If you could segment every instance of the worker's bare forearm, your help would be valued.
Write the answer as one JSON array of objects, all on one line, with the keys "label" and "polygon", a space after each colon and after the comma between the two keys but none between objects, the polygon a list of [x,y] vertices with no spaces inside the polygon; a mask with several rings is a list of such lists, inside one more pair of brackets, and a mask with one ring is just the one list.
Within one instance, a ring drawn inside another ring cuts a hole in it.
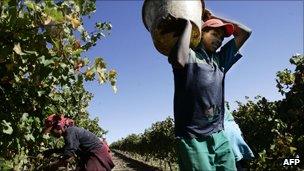
[{"label": "worker's bare forearm", "polygon": [[173,66],[173,67],[180,68],[184,67],[188,59],[190,46],[191,33],[192,29],[192,25],[190,21],[188,20],[184,20],[185,24],[185,27],[181,35],[180,35],[169,56],[169,60]]},{"label": "worker's bare forearm", "polygon": [[212,18],[216,18],[221,20],[225,23],[230,23],[234,25],[234,31],[233,35],[235,39],[237,49],[240,49],[247,39],[250,37],[252,30],[243,24],[240,23],[232,20],[226,19],[220,17],[214,16],[212,16]]}]

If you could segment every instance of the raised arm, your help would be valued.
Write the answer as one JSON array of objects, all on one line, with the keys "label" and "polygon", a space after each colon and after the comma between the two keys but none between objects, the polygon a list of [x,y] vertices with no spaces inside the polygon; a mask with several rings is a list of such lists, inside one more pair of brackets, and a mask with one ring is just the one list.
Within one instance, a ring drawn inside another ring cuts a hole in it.
[{"label": "raised arm", "polygon": [[179,37],[176,43],[172,49],[169,55],[169,61],[175,69],[176,68],[183,68],[188,60],[190,47],[190,41],[191,37],[192,25],[190,21],[191,20],[179,19],[181,22],[181,34],[177,34],[179,35]]},{"label": "raised arm", "polygon": [[242,47],[245,42],[250,36],[252,32],[251,29],[244,25],[238,22],[226,19],[225,19],[211,15],[213,16],[210,17],[215,18],[222,20],[225,23],[230,23],[234,25],[234,31],[233,36],[234,36],[237,49],[238,50]]},{"label": "raised arm", "polygon": [[230,20],[226,19],[213,15],[211,11],[207,9],[206,9],[203,17],[204,21],[214,18],[222,20],[225,23],[230,23],[234,25],[234,31],[233,36],[234,36],[237,49],[238,50],[240,49],[245,42],[250,36],[252,32],[251,29],[244,25],[235,21]]}]

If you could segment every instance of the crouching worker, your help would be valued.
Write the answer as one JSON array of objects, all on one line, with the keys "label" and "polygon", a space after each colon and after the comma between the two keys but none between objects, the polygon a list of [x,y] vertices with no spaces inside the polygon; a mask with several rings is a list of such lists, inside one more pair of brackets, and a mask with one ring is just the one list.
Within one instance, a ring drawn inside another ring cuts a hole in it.
[{"label": "crouching worker", "polygon": [[53,136],[59,138],[63,136],[65,143],[64,147],[61,149],[45,151],[45,155],[49,155],[53,152],[60,152],[64,155],[59,160],[53,163],[48,167],[56,168],[67,165],[69,161],[78,156],[80,159],[78,163],[77,170],[84,171],[110,171],[114,166],[111,158],[106,148],[96,135],[85,129],[75,126],[72,120],[64,117],[53,114],[48,117],[45,121],[45,126],[43,132],[44,134],[49,133]]}]

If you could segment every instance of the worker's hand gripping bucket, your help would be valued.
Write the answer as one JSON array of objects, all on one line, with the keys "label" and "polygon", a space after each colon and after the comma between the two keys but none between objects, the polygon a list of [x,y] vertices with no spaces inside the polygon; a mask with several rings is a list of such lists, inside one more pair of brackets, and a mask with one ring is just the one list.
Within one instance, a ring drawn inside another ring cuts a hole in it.
[{"label": "worker's hand gripping bucket", "polygon": [[205,7],[203,0],[145,0],[143,5],[142,14],[143,21],[147,29],[151,34],[153,41],[154,45],[159,52],[167,56],[168,56],[172,48],[176,42],[178,38],[178,33],[180,33],[180,22],[179,18],[189,19],[192,24],[192,31],[190,47],[195,47],[199,44],[201,36],[202,16]]}]

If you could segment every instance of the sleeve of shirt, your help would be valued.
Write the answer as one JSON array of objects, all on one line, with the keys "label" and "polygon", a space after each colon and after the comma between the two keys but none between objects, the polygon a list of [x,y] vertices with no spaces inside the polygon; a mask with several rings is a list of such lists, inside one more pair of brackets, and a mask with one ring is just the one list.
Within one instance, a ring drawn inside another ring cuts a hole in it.
[{"label": "sleeve of shirt", "polygon": [[220,66],[224,68],[224,73],[227,73],[230,68],[231,68],[233,64],[237,62],[242,56],[238,51],[236,46],[235,41],[236,40],[232,39],[226,43],[221,49],[218,53],[220,64]]},{"label": "sleeve of shirt", "polygon": [[[189,48],[189,51],[187,60],[185,64],[187,65],[187,64],[191,63],[194,59],[195,53],[193,49],[191,48]],[[168,58],[168,61],[171,65],[174,71],[175,70],[184,70],[185,66],[184,68],[176,68],[172,65],[172,61],[171,60],[173,59]]]},{"label": "sleeve of shirt", "polygon": [[66,135],[64,136],[65,144],[64,149],[63,158],[67,159],[75,155],[75,153],[77,150],[79,146],[79,139],[78,139],[76,131],[73,129],[70,129],[66,130]]}]

